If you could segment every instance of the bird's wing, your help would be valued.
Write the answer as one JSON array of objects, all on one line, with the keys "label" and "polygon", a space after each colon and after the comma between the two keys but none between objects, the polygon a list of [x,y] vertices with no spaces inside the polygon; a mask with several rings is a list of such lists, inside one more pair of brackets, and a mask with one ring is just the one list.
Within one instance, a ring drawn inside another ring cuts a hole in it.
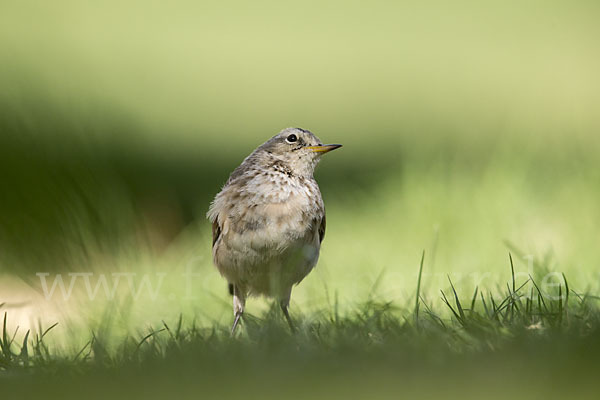
[{"label": "bird's wing", "polygon": [[222,230],[218,222],[218,219],[214,219],[216,220],[212,223],[212,246],[214,247],[217,241],[221,234]]},{"label": "bird's wing", "polygon": [[326,227],[326,217],[324,214],[323,216],[320,223],[318,231],[319,235],[319,238],[320,244],[323,240],[325,235]]}]

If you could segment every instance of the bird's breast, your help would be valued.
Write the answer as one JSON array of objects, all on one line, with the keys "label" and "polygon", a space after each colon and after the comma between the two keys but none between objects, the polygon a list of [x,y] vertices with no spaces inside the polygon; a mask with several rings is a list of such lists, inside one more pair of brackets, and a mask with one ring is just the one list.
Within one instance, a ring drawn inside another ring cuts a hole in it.
[{"label": "bird's breast", "polygon": [[236,241],[241,246],[249,246],[253,248],[270,247],[286,247],[290,241],[305,240],[305,236],[314,229],[315,217],[321,217],[323,213],[323,206],[321,196],[317,186],[311,182],[304,184],[293,182],[263,179],[248,185],[244,190],[244,194],[229,212],[230,228],[233,228],[233,234],[239,235]]},{"label": "bird's breast", "polygon": [[213,249],[214,261],[221,272],[232,282],[249,282],[256,276],[278,268],[293,272],[290,282],[299,282],[317,262],[320,246],[318,230],[324,215],[324,208],[319,189],[314,180],[303,182],[268,179],[264,176],[242,186],[226,188],[216,203],[215,213],[222,229],[220,238]]},{"label": "bird's breast", "polygon": [[253,248],[270,247],[287,247],[289,243],[299,240],[304,240],[308,233],[313,230],[314,221],[311,217],[310,206],[305,200],[292,196],[285,202],[258,204],[250,208],[242,214],[236,224],[236,232],[240,237],[241,245]]}]

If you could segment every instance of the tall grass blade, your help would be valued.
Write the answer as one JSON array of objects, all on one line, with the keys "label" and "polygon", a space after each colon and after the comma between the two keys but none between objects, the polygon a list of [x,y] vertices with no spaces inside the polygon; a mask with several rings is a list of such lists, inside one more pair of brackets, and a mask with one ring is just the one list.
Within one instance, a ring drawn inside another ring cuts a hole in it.
[{"label": "tall grass blade", "polygon": [[563,278],[565,285],[565,309],[569,308],[568,307],[569,293],[569,290],[570,292],[568,282],[564,273],[562,273]]},{"label": "tall grass blade", "polygon": [[415,320],[418,322],[419,307],[420,301],[420,297],[421,283],[423,267],[424,264],[425,250],[423,250],[418,274],[417,287],[416,291],[415,308],[414,312],[415,316]]},{"label": "tall grass blade", "polygon": [[26,362],[29,356],[28,353],[28,341],[30,333],[30,330],[27,330],[23,340],[20,353],[20,357]]},{"label": "tall grass blade", "polygon": [[458,310],[463,321],[465,320],[465,316],[463,308],[460,302],[459,298],[451,280],[448,274],[448,279],[455,298],[455,302]]},{"label": "tall grass blade", "polygon": [[533,277],[530,276],[530,279],[538,293],[538,303],[542,303],[540,304],[538,304],[541,312],[541,306],[543,305],[545,311],[548,312],[549,312],[548,308],[545,302],[543,297],[544,297],[541,291],[536,283],[533,278]]},{"label": "tall grass blade", "polygon": [[471,312],[474,312],[475,310],[475,305],[477,297],[478,291],[478,286],[476,286],[471,302],[470,307]]},{"label": "tall grass blade", "polygon": [[512,255],[509,251],[509,257],[511,269],[512,283],[512,288],[513,294],[516,290],[515,291],[516,286],[515,279],[514,265]]},{"label": "tall grass blade", "polygon": [[461,316],[457,313],[449,302],[444,292],[440,290],[440,291],[442,295],[442,299],[444,302],[450,309],[459,322],[461,322]]}]

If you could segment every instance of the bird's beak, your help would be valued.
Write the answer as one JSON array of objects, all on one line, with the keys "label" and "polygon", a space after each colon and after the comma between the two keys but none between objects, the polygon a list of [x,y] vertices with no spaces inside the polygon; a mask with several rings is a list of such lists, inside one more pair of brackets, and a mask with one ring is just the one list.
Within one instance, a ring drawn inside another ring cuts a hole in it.
[{"label": "bird's beak", "polygon": [[325,153],[336,149],[342,147],[342,145],[340,144],[326,144],[328,145],[308,146],[306,148],[314,152],[321,153]]}]

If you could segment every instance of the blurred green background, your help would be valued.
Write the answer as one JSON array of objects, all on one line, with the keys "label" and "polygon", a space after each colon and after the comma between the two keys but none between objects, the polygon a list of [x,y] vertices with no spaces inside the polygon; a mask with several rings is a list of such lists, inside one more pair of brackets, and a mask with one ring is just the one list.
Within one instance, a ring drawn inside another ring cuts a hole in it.
[{"label": "blurred green background", "polygon": [[[344,148],[326,157],[316,172],[328,209],[328,230],[318,268],[293,292],[292,313],[306,313],[335,303],[346,308],[373,296],[402,305],[413,299],[421,250],[426,249],[424,296],[435,305],[449,273],[459,290],[471,293],[476,285],[492,291],[509,278],[508,251],[519,254],[516,270],[526,275],[530,264],[566,273],[572,286],[586,291],[599,288],[598,226],[600,222],[600,46],[600,3],[592,1],[475,2],[411,1],[244,2],[240,1],[0,1],[0,301],[14,306],[15,323],[25,324],[41,315],[47,322],[83,320],[85,327],[103,318],[101,310],[114,305],[100,294],[91,302],[80,280],[69,300],[44,301],[38,273],[94,272],[148,274],[154,284],[166,273],[157,297],[118,302],[120,324],[128,330],[183,315],[202,324],[230,324],[231,312],[225,284],[210,263],[210,226],[203,215],[231,171],[257,146],[286,126],[298,126],[313,131],[325,142],[344,143]],[[258,314],[266,303],[252,300],[248,311]],[[196,274],[193,279],[181,278],[186,271]]]}]

